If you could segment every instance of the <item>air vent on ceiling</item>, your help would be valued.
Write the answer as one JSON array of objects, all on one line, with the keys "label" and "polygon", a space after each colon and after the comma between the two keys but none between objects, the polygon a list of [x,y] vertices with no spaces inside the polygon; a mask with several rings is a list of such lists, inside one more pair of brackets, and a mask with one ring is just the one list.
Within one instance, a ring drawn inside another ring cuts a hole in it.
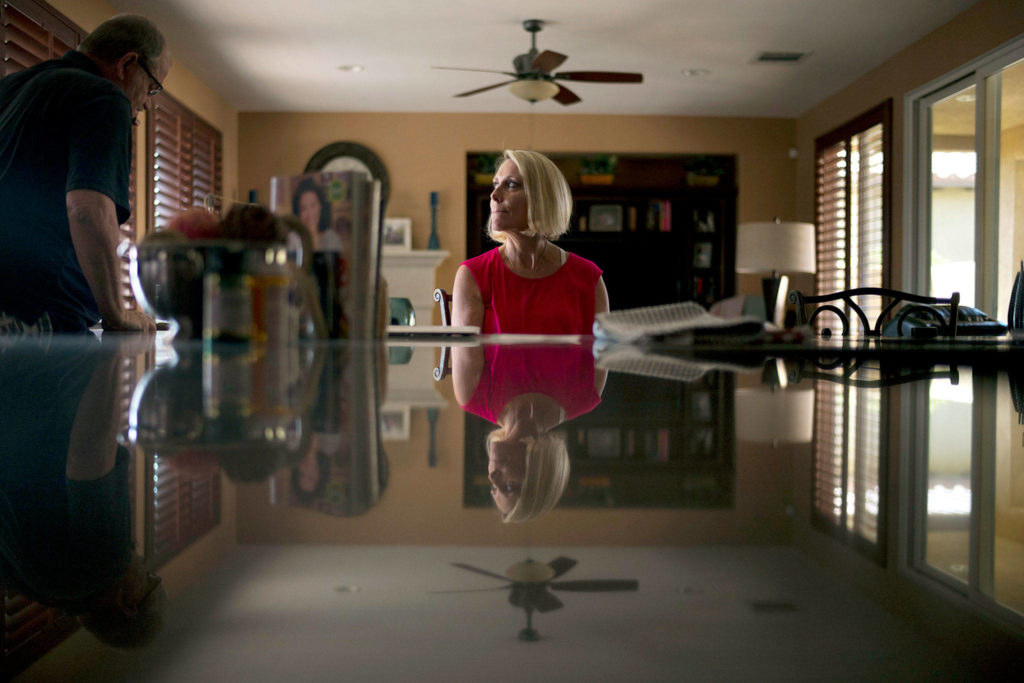
[{"label": "air vent on ceiling", "polygon": [[811,53],[804,52],[768,51],[759,54],[755,60],[758,63],[794,64],[802,61]]}]

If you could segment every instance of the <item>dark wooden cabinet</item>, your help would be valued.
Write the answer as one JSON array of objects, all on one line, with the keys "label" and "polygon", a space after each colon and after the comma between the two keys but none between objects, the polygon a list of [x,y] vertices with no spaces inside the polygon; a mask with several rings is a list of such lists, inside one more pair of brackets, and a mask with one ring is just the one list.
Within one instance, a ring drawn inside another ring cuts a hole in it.
[{"label": "dark wooden cabinet", "polygon": [[[641,377],[621,372],[610,372],[599,406],[559,426],[556,430],[566,441],[570,462],[569,482],[558,506],[588,508],[670,508],[721,509],[733,507],[735,494],[734,379],[732,373],[712,371],[691,382]],[[476,415],[466,413],[465,429],[464,506],[469,507],[493,507],[488,476],[487,436],[496,426]]]},{"label": "dark wooden cabinet", "polygon": [[[557,242],[563,248],[595,262],[603,271],[613,310],[690,300],[707,305],[734,294],[736,212],[735,157],[722,155],[620,155],[612,184],[583,184],[580,171],[587,155],[548,154],[568,179],[575,200],[570,231]],[[467,154],[467,257],[475,256],[495,246],[486,235],[490,188],[486,175],[478,175],[480,154]]]}]

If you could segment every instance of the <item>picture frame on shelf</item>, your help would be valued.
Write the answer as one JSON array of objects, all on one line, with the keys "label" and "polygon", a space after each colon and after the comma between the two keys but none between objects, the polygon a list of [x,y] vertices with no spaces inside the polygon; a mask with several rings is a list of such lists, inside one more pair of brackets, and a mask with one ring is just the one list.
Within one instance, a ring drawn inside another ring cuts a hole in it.
[{"label": "picture frame on shelf", "polygon": [[714,211],[709,209],[698,209],[694,208],[692,213],[695,231],[699,233],[715,233],[717,229],[717,220]]},{"label": "picture frame on shelf", "polygon": [[383,253],[403,253],[411,251],[411,218],[386,218],[384,222],[384,228],[381,242]]},{"label": "picture frame on shelf", "polygon": [[698,242],[694,244],[693,257],[693,268],[706,269],[711,268],[713,261],[713,244],[710,242]]},{"label": "picture frame on shelf", "polygon": [[590,232],[623,232],[623,207],[619,204],[594,204],[589,208],[587,228]]},{"label": "picture frame on shelf", "polygon": [[409,428],[411,412],[410,406],[400,406],[390,407],[384,406],[380,412],[381,434],[381,439],[394,441],[399,440],[409,440]]}]

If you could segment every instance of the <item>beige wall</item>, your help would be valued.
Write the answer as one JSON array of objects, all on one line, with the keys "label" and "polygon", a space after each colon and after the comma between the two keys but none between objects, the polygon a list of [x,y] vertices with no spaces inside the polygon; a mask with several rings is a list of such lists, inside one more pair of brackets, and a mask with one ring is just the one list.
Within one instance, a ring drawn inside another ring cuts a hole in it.
[{"label": "beige wall", "polygon": [[[213,91],[196,78],[187,65],[187,46],[181,46],[170,43],[169,47],[174,64],[164,84],[167,92],[180,101],[222,133],[223,145],[223,191],[226,196],[237,197],[238,123],[238,113]],[[50,0],[51,5],[87,31],[94,29],[98,24],[116,14],[116,10],[103,0]],[[146,196],[145,179],[142,175],[136,189],[137,204],[141,207]],[[136,159],[139,168],[146,166],[144,144],[139,144]],[[147,212],[138,209],[140,231],[144,230]],[[144,142],[144,121],[137,130]]]},{"label": "beige wall", "polygon": [[814,221],[814,139],[830,131],[889,98],[893,98],[893,153],[892,166],[893,182],[892,242],[893,284],[899,284],[901,275],[904,189],[903,185],[904,123],[904,97],[906,93],[930,82],[1024,33],[1024,3],[1019,0],[983,0],[976,5],[803,114],[796,121],[797,146],[799,154],[795,188],[797,219]]},{"label": "beige wall", "polygon": [[[437,468],[428,467],[425,444],[418,443],[417,434],[408,442],[385,442],[389,467],[389,481],[378,502],[365,513],[350,518],[336,517],[282,503],[272,504],[267,483],[238,485],[237,489],[238,543],[390,545],[578,546],[583,545],[626,546],[678,546],[713,543],[785,544],[790,541],[791,519],[787,511],[792,504],[793,459],[809,451],[808,445],[782,445],[774,449],[769,445],[741,441],[736,444],[734,503],[723,509],[611,509],[557,508],[528,524],[503,524],[494,507],[472,508],[463,507],[463,448],[446,448],[444,444],[461,443],[463,436],[463,414],[454,404],[441,412]],[[286,498],[287,474],[283,472],[277,488],[282,499]]]},{"label": "beige wall", "polygon": [[739,155],[739,220],[766,220],[773,216],[792,217],[796,163],[788,156],[794,140],[794,121],[785,119],[765,119],[565,115],[425,114],[371,113],[242,113],[239,118],[239,186],[241,190],[258,189],[263,200],[268,199],[271,176],[300,174],[311,156],[325,144],[348,140],[368,146],[381,158],[390,176],[391,194],[388,215],[413,218],[413,249],[425,249],[430,231],[429,192],[440,192],[439,229],[442,246],[453,254],[439,269],[437,284],[450,287],[465,250],[466,152],[525,146],[548,152],[603,151],[621,153],[718,153]]}]

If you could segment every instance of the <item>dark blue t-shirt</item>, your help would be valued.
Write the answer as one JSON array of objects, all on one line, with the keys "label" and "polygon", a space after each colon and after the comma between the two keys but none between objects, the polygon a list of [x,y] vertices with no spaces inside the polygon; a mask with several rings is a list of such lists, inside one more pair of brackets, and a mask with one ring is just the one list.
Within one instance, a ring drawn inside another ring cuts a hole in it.
[{"label": "dark blue t-shirt", "polygon": [[102,369],[95,339],[83,336],[81,346],[56,353],[24,346],[0,352],[0,469],[0,585],[48,605],[77,611],[94,596],[110,588],[125,571],[131,558],[131,531],[128,470],[130,455],[119,445],[114,469],[98,479],[78,481],[66,477],[68,452],[77,412],[93,376]]},{"label": "dark blue t-shirt", "polygon": [[50,60],[0,80],[0,310],[33,324],[45,311],[56,331],[81,331],[99,321],[99,310],[76,256],[70,234],[65,198],[68,191],[79,189],[95,190],[113,199],[119,223],[129,219],[129,170],[131,147],[131,103],[120,87],[103,77],[93,62],[85,55],[72,51],[59,60]]}]

